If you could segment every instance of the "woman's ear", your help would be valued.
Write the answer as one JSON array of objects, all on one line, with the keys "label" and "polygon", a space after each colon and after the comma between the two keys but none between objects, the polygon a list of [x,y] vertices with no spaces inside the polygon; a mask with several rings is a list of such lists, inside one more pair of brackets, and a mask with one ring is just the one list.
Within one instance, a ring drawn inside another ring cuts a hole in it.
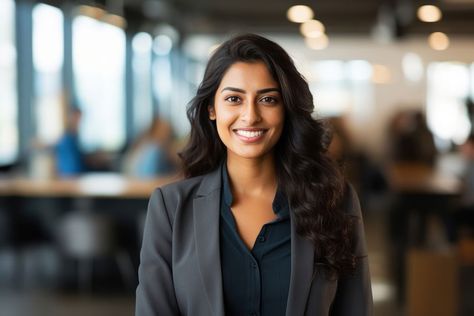
[{"label": "woman's ear", "polygon": [[213,106],[209,105],[208,107],[209,117],[210,120],[216,120],[215,110]]}]

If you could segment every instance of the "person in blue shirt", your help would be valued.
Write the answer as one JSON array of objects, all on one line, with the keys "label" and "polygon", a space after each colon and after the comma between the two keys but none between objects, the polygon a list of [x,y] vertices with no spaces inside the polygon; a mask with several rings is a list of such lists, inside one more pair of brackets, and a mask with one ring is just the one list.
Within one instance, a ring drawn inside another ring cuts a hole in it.
[{"label": "person in blue shirt", "polygon": [[126,175],[129,176],[144,179],[170,174],[176,171],[176,166],[174,156],[176,156],[171,148],[172,134],[172,127],[167,121],[160,117],[155,117],[149,127],[140,135],[136,139],[131,145],[130,148],[126,153],[123,160],[123,169]]},{"label": "person in blue shirt", "polygon": [[80,110],[76,107],[71,109],[67,119],[67,124],[65,132],[59,140],[54,149],[55,152],[56,168],[57,175],[61,177],[75,176],[85,171],[84,156],[79,143],[79,126],[82,114]]}]

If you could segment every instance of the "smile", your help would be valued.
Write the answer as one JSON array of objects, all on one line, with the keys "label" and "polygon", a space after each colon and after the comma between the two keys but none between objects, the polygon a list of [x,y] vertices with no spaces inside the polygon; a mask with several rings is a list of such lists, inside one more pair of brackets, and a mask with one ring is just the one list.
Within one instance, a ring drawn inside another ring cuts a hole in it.
[{"label": "smile", "polygon": [[239,138],[240,139],[246,143],[250,143],[259,141],[265,133],[268,130],[262,129],[234,129],[233,131]]}]

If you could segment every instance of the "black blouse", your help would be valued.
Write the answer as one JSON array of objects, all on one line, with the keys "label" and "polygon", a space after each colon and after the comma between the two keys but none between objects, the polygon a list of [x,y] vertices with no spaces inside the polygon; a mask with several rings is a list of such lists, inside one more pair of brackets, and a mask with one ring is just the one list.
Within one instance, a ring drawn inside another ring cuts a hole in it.
[{"label": "black blouse", "polygon": [[222,175],[223,186],[221,194],[220,231],[220,246],[225,312],[225,316],[241,316],[245,315],[254,316],[285,316],[290,279],[291,265],[291,231],[288,201],[284,194],[278,190],[273,201],[273,210],[278,217],[273,221],[264,225],[256,239],[253,249],[249,250],[238,234],[235,221],[231,211],[232,195],[228,178],[227,168],[224,163]]}]

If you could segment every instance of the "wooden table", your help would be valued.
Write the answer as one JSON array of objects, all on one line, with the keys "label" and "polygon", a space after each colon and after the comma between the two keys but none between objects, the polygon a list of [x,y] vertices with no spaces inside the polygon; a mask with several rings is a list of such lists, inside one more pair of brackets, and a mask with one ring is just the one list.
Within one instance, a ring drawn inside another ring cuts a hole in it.
[{"label": "wooden table", "polygon": [[155,188],[175,181],[180,178],[175,175],[148,180],[128,178],[119,174],[109,173],[92,173],[75,178],[53,179],[6,178],[0,178],[0,196],[6,197],[10,196],[19,197],[38,197],[55,198],[59,197],[80,198],[98,198],[102,197],[109,198],[148,198]]},{"label": "wooden table", "polygon": [[392,191],[396,193],[411,194],[417,194],[450,195],[455,196],[460,194],[462,185],[461,181],[457,177],[442,170],[430,167],[422,164],[412,163],[399,163],[389,167],[387,172],[389,184]]}]

